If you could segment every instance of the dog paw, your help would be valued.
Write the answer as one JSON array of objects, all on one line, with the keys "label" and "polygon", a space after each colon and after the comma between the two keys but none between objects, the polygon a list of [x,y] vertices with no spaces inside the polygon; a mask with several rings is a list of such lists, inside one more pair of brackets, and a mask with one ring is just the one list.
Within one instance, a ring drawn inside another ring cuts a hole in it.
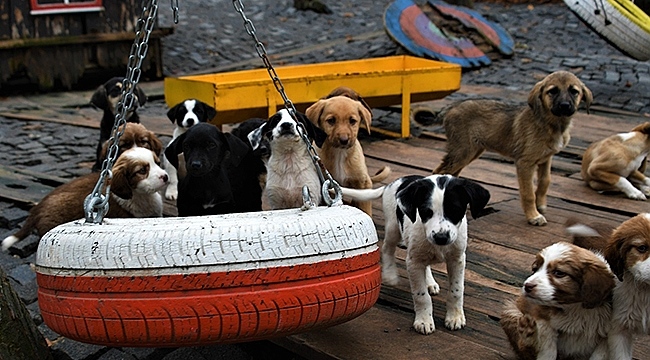
[{"label": "dog paw", "polygon": [[382,270],[382,283],[383,283],[390,286],[397,286],[399,283],[399,276],[395,268],[391,269],[386,269]]},{"label": "dog paw", "polygon": [[429,335],[435,331],[435,326],[432,315],[420,316],[416,314],[416,318],[413,324],[415,331],[421,334],[425,335]]},{"label": "dog paw", "polygon": [[531,316],[526,314],[520,317],[518,321],[517,327],[517,331],[518,331],[522,338],[529,338],[535,335],[536,331],[536,321]]},{"label": "dog paw", "polygon": [[428,293],[431,295],[438,295],[440,291],[440,287],[439,284],[434,281],[432,284],[428,284],[427,287]]},{"label": "dog paw", "polygon": [[635,189],[636,191],[628,193],[627,196],[629,198],[634,200],[638,200],[643,201],[647,200],[646,194],[645,196],[644,193],[640,191]]},{"label": "dog paw", "polygon": [[445,318],[445,325],[447,329],[452,330],[458,330],[463,328],[466,324],[466,320],[463,310],[459,311],[448,311]]},{"label": "dog paw", "polygon": [[538,216],[528,219],[528,223],[531,225],[538,226],[543,226],[547,224],[547,221],[543,215],[539,214]]},{"label": "dog paw", "polygon": [[178,192],[177,189],[171,189],[168,186],[165,192],[165,198],[168,200],[176,200],[178,196]]},{"label": "dog paw", "polygon": [[542,214],[546,213],[547,206],[545,205],[540,205],[536,207],[539,213]]}]

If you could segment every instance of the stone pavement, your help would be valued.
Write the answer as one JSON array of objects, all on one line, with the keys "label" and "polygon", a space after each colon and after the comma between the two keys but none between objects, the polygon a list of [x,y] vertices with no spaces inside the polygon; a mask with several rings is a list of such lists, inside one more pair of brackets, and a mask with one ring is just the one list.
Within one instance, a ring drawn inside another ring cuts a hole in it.
[{"label": "stone pavement", "polygon": [[[516,41],[516,53],[511,59],[497,59],[489,67],[463,72],[462,83],[469,85],[482,85],[512,90],[528,91],[542,76],[559,69],[569,70],[577,74],[594,93],[594,104],[647,116],[650,111],[650,63],[636,61],[621,54],[588,29],[560,2],[545,4],[529,4],[508,5],[489,3],[476,3],[476,10],[505,27]],[[345,60],[393,55],[402,51],[384,32],[382,15],[388,2],[369,0],[325,1],[334,12],[330,16],[292,9],[293,0],[254,1],[243,0],[248,17],[254,22],[258,36],[264,43],[274,65]],[[159,19],[162,26],[175,26],[175,33],[163,39],[164,72],[167,76],[224,71],[261,67],[261,62],[230,0],[180,0],[180,23],[173,25],[168,3],[160,4]],[[69,179],[88,172],[93,160],[97,130],[45,122],[15,120],[0,117],[0,164]],[[273,352],[260,355],[252,344],[171,349],[132,349],[103,347],[83,344],[60,337],[42,324],[37,304],[35,276],[31,268],[38,239],[32,236],[12,249],[12,255],[0,251],[0,265],[8,275],[12,284],[28,307],[44,335],[51,341],[56,359],[92,360],[127,359],[236,359],[273,358]],[[8,201],[0,201],[0,240],[12,233],[27,215],[27,209]],[[165,115],[166,105],[162,99],[156,97],[140,110],[141,117]],[[277,358],[288,358],[287,354],[275,349]]]}]

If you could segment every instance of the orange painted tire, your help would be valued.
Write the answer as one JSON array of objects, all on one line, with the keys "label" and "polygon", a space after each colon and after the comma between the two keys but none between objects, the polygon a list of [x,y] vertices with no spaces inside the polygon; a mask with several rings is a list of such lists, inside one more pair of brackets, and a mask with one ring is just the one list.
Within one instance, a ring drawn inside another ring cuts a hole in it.
[{"label": "orange painted tire", "polygon": [[53,229],[42,238],[38,248],[36,266],[39,302],[44,322],[56,332],[78,341],[111,346],[177,346],[248,341],[284,336],[345,322],[370,309],[378,299],[381,280],[376,230],[369,216],[347,205],[327,208],[321,207],[305,211],[297,209],[213,216],[155,219],[105,219],[101,225],[72,222]]}]

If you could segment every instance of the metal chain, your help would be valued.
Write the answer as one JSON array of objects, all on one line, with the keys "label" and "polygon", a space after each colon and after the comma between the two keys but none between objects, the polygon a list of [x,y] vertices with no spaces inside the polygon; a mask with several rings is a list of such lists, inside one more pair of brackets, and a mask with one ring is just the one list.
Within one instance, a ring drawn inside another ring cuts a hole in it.
[{"label": "metal chain", "polygon": [[84,206],[86,222],[101,223],[109,208],[108,200],[110,195],[110,181],[112,177],[111,170],[119,151],[119,139],[123,134],[126,122],[126,115],[133,107],[135,95],[134,90],[140,80],[142,63],[147,54],[149,37],[154,28],[158,5],[158,0],[150,0],[144,5],[142,13],[136,25],[135,37],[128,60],[126,76],[122,83],[122,95],[116,107],[115,121],[109,143],[108,154],[102,165],[100,177],[93,191],[84,199]]},{"label": "metal chain", "polygon": [[302,138],[307,147],[313,163],[316,168],[322,186],[321,190],[322,196],[327,205],[341,204],[342,193],[339,185],[332,177],[323,164],[320,158],[312,145],[305,128],[297,118],[297,112],[292,101],[287,96],[281,80],[275,70],[271,63],[264,45],[257,36],[254,24],[246,15],[244,10],[244,6],[241,0],[233,0],[233,6],[243,19],[246,32],[255,41],[255,48],[258,55],[262,60],[271,78],[276,89],[283,99],[285,108],[296,122],[302,129]]}]

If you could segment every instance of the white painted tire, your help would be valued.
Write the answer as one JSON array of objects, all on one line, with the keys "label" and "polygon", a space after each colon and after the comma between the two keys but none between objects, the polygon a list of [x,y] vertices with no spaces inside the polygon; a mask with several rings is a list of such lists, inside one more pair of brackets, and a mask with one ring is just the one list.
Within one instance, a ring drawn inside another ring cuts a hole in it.
[{"label": "white painted tire", "polygon": [[40,306],[45,323],[56,332],[79,341],[112,346],[174,346],[247,341],[288,335],[318,327],[334,325],[354,318],[372,307],[378,298],[381,279],[376,231],[371,218],[358,209],[343,205],[302,211],[297,209],[196,217],[125,219],[105,219],[103,224],[86,224],[81,220],[59,226],[42,236],[37,253],[36,266]]},{"label": "white painted tire", "polygon": [[590,27],[600,36],[626,55],[640,61],[650,60],[650,17],[637,7],[629,0],[604,0],[600,1],[588,0],[564,0],[565,3],[574,14]]}]

